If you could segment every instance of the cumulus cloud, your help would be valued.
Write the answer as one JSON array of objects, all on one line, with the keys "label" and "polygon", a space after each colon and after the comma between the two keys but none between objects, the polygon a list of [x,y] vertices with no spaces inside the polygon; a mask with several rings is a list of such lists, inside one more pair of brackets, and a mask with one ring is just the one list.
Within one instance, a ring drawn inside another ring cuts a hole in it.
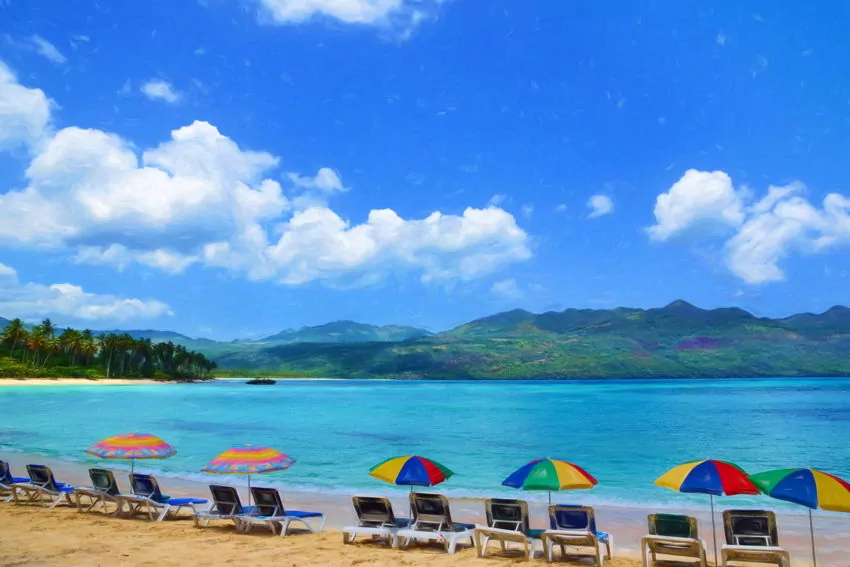
[{"label": "cumulus cloud", "polygon": [[512,278],[495,282],[491,287],[491,292],[508,299],[517,299],[522,298],[524,294],[517,284],[516,280]]},{"label": "cumulus cloud", "polygon": [[20,282],[14,269],[0,263],[0,312],[6,318],[19,317],[26,320],[48,316],[58,316],[87,321],[99,320],[122,321],[171,316],[172,312],[168,305],[159,301],[134,299],[85,292],[81,287],[68,283],[60,283],[49,285],[30,282],[26,283]]},{"label": "cumulus cloud", "polygon": [[588,214],[588,218],[595,218],[612,213],[614,209],[614,202],[612,198],[606,195],[598,194],[591,196],[587,203],[587,205],[591,212]]},{"label": "cumulus cloud", "polygon": [[27,88],[20,84],[14,73],[0,60],[0,150],[14,148],[19,146],[34,147],[43,139],[47,132],[49,124],[52,104],[43,91],[36,88]]},{"label": "cumulus cloud", "polygon": [[804,197],[807,187],[798,182],[783,186],[771,186],[762,198],[754,201],[748,188],[735,188],[729,176],[722,171],[708,172],[690,170],[669,191],[658,196],[655,209],[656,224],[648,229],[651,237],[657,240],[667,240],[706,224],[723,227],[727,232],[723,244],[726,265],[734,274],[749,284],[764,284],[785,279],[785,274],[780,265],[782,260],[794,253],[810,254],[850,243],[850,199],[838,193],[827,194],[820,208]]},{"label": "cumulus cloud", "polygon": [[36,53],[57,64],[63,64],[67,62],[67,58],[50,42],[38,35],[34,35],[29,38]]},{"label": "cumulus cloud", "polygon": [[[474,279],[530,257],[528,237],[511,214],[498,207],[469,208],[459,215],[436,213],[417,219],[405,219],[389,209],[371,211],[364,222],[352,222],[330,208],[324,200],[346,189],[339,174],[330,168],[320,168],[315,176],[289,175],[296,193],[286,197],[280,184],[268,176],[280,160],[269,153],[244,149],[207,122],[198,121],[173,131],[167,141],[141,152],[120,136],[99,130],[68,127],[53,133],[41,132],[45,139],[26,170],[27,186],[0,194],[0,244],[71,251],[73,262],[88,264],[109,264],[119,269],[138,264],[177,274],[195,264],[241,272],[253,280],[269,279],[293,286],[313,281],[365,285],[397,272],[414,272],[425,282]],[[324,195],[324,199],[305,199],[304,195]]]},{"label": "cumulus cloud", "polygon": [[143,84],[140,89],[142,93],[150,99],[163,101],[169,104],[176,104],[180,102],[182,98],[182,94],[174,89],[172,85],[168,82],[160,79],[151,79]]}]

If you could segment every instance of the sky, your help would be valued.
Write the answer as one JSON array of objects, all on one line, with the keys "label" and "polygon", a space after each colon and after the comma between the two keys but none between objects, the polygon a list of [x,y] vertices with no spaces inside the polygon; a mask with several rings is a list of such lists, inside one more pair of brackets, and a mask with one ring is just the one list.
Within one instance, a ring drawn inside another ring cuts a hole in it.
[{"label": "sky", "polygon": [[654,307],[682,298],[704,308],[736,305],[762,316],[780,316],[850,303],[850,74],[849,3],[838,1],[687,2],[636,0],[597,2],[498,0],[159,0],[113,3],[79,0],[0,0],[0,316],[92,328],[155,328],[226,340],[341,319],[443,330],[484,315],[518,307],[537,312],[569,308]]}]

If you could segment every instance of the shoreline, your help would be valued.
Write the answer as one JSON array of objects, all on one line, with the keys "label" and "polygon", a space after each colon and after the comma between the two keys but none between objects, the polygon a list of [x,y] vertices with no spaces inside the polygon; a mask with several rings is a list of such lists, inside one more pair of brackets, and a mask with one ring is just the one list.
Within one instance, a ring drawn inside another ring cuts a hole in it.
[{"label": "shoreline", "polygon": [[[711,555],[711,519],[707,505],[702,509],[687,507],[660,510],[647,505],[634,507],[603,505],[595,505],[595,511],[600,528],[613,534],[616,542],[616,558],[639,558],[640,539],[646,534],[646,514],[662,512],[686,514],[696,518]],[[334,492],[320,490],[287,489],[286,482],[279,479],[263,483],[262,475],[254,475],[251,484],[255,486],[269,485],[278,488],[287,506],[299,510],[322,511],[326,516],[325,532],[334,533],[330,541],[339,542],[339,531],[356,520],[351,501],[352,495],[387,495],[380,488]],[[50,466],[59,481],[82,487],[91,484],[87,471],[90,466],[114,469],[120,488],[128,485],[126,461],[100,461],[79,462],[29,453],[5,452],[0,457],[8,461],[15,475],[25,474],[25,464],[34,462]],[[846,542],[843,546],[843,535],[850,532],[850,514],[826,514],[817,510],[815,514],[815,534],[818,547],[818,557],[823,565],[837,565],[847,557]],[[811,553],[807,512],[802,509],[776,511],[781,545],[792,553],[793,565],[810,566]],[[210,498],[208,485],[213,484],[235,485],[244,500],[248,499],[243,477],[210,475],[208,480],[194,480],[162,473],[156,473],[163,490],[173,495]],[[453,518],[457,521],[484,524],[484,497],[457,497],[449,495]],[[517,493],[516,498],[528,501],[532,528],[546,528],[547,501],[533,499],[535,493]],[[555,493],[553,502],[582,504],[583,495],[579,492]],[[389,496],[397,515],[408,508],[406,494],[402,491]],[[735,506],[731,500],[726,506],[717,508],[718,533],[718,547],[724,542],[720,510],[726,508],[752,508],[748,506]],[[458,564],[464,565],[475,556],[467,551]],[[441,493],[440,486],[422,491]],[[141,462],[137,470],[144,473],[146,468]],[[428,552],[427,560],[437,557]],[[335,553],[339,553],[343,548],[340,544]],[[129,525],[117,520],[119,526]],[[623,565],[631,567],[627,559]],[[758,508],[771,508],[767,505]]]},{"label": "shoreline", "polygon": [[[175,380],[134,379],[128,378],[97,378],[93,379],[64,377],[58,378],[14,378],[0,377],[0,387],[25,386],[144,386],[165,385],[184,384],[192,382]],[[271,379],[278,381],[294,380],[303,381],[333,381],[345,379],[307,377],[303,378],[295,377]],[[225,382],[246,382],[253,379],[248,377],[243,378],[227,377],[225,378],[213,378],[205,381],[200,379],[197,383],[222,381]]]}]

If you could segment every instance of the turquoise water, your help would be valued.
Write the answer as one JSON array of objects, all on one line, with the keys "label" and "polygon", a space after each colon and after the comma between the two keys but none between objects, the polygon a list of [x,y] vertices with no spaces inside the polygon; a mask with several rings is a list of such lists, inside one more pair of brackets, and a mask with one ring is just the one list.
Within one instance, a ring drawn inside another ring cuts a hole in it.
[{"label": "turquoise water", "polygon": [[[176,447],[179,455],[167,460],[143,462],[141,469],[196,480],[223,480],[196,472],[210,459],[233,444],[249,443],[271,445],[298,459],[289,471],[267,475],[263,483],[307,490],[384,493],[406,488],[389,487],[367,475],[368,468],[387,457],[414,453],[434,458],[457,472],[440,490],[452,496],[514,494],[499,483],[515,469],[531,459],[549,456],[577,463],[599,479],[599,487],[570,497],[594,505],[680,506],[705,502],[702,496],[678,494],[653,486],[653,480],[672,466],[687,460],[714,458],[736,462],[750,472],[789,466],[811,466],[850,478],[850,379],[784,379],[780,380],[651,380],[540,382],[287,381],[264,387],[226,381],[207,384],[148,386],[65,386],[0,388],[0,450],[33,453],[96,464],[83,450],[107,435],[132,431],[156,433]],[[735,497],[735,504],[756,503],[752,498]]]}]

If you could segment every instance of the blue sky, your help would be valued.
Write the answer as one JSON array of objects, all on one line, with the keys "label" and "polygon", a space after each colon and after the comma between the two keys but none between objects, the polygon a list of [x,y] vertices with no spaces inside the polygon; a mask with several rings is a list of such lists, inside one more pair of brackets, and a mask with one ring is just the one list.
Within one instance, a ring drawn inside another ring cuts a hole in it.
[{"label": "blue sky", "polygon": [[0,314],[98,328],[170,328],[190,335],[229,339],[344,318],[379,324],[404,323],[440,330],[492,312],[518,307],[536,311],[573,307],[658,306],[681,297],[703,307],[736,305],[769,317],[848,303],[850,80],[847,76],[849,6],[843,2],[699,3],[631,1],[594,3],[504,0],[219,0],[130,3],[0,0]]}]

